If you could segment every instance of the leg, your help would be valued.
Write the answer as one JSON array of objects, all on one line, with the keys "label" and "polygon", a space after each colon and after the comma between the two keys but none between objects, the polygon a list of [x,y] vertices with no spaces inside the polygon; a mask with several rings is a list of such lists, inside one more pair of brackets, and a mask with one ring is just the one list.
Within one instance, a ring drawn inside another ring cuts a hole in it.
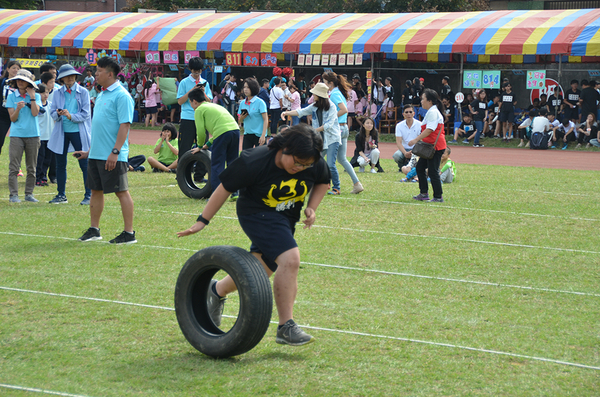
[{"label": "leg", "polygon": [[300,258],[299,249],[296,247],[281,254],[275,261],[278,266],[278,270],[275,275],[273,282],[273,292],[279,317],[279,325],[283,325],[289,320],[293,318],[293,307],[297,292],[297,279],[300,262]]},{"label": "leg", "polygon": [[[216,287],[217,294],[221,297],[225,297],[229,294],[233,292],[237,291],[237,287],[234,282],[230,275],[228,275],[221,280],[217,282]],[[254,252],[250,253],[257,258],[265,270],[269,279],[274,272],[267,266],[262,258],[262,254]]]},{"label": "leg", "polygon": [[[88,186],[87,179],[88,174],[87,170],[88,166],[88,159],[82,159],[78,161],[82,173],[85,190],[84,198],[90,198],[91,194],[91,191]],[[70,135],[71,143],[76,151],[82,150],[81,138],[78,132]]]},{"label": "leg", "polygon": [[45,159],[47,144],[48,141],[40,141],[40,147],[38,151],[36,171],[36,185],[42,182],[43,182],[43,174],[44,176],[43,170]]},{"label": "leg", "polygon": [[104,195],[103,191],[99,190],[91,190],[90,209],[90,214],[91,222],[90,226],[99,229],[99,224],[101,216],[103,211],[104,205]]},{"label": "leg", "polygon": [[177,158],[174,162],[167,166],[167,169],[170,170],[176,170],[178,162]]},{"label": "leg", "polygon": [[0,118],[0,154],[5,141],[6,136],[10,128],[11,123],[10,119],[7,120],[2,118],[1,120]]},{"label": "leg", "polygon": [[477,145],[479,144],[480,137],[482,132],[483,132],[483,121],[475,121],[476,132],[475,135],[474,144]]},{"label": "leg", "polygon": [[[439,169],[441,160],[444,150],[437,150],[431,160],[428,160],[428,173],[430,178],[433,191],[433,197],[438,199],[442,198],[443,191],[441,182],[440,178]],[[421,184],[421,178],[419,178],[419,184]],[[427,181],[425,178],[425,184]]]},{"label": "leg", "polygon": [[25,138],[25,156],[27,173],[25,189],[25,195],[32,195],[35,187],[36,179],[36,174],[37,158],[39,150],[40,143],[39,136],[34,138]]},{"label": "leg", "polygon": [[169,171],[168,167],[163,164],[157,160],[152,157],[149,157],[147,160],[151,167],[154,168],[158,169],[164,172],[168,172]]},{"label": "leg", "polygon": [[65,196],[66,185],[67,173],[67,159],[68,151],[70,140],[70,135],[73,135],[73,133],[65,133],[64,136],[63,152],[60,154],[56,153],[57,163],[57,187],[58,195]]},{"label": "leg", "polygon": [[10,196],[18,196],[18,180],[17,176],[20,170],[23,153],[25,149],[25,144],[22,138],[14,137],[10,139],[9,146],[9,167],[8,184],[9,188]]},{"label": "leg", "polygon": [[342,142],[340,147],[337,153],[337,161],[343,166],[346,171],[350,176],[352,180],[353,185],[358,184],[359,180],[355,173],[354,169],[348,161],[346,156],[347,148],[347,142],[349,134],[347,125],[342,125],[344,126],[340,126],[342,131],[341,132]]},{"label": "leg", "polygon": [[129,158],[128,162],[130,166],[134,168],[134,169],[139,167],[140,166],[146,161],[146,157],[143,155],[139,155]]},{"label": "leg", "polygon": [[371,161],[371,168],[374,169],[376,168],[376,165],[379,161],[380,156],[380,152],[379,149],[375,148],[376,149],[373,149],[369,156],[369,157]]},{"label": "leg", "polygon": [[210,180],[213,193],[220,183],[219,174],[225,169],[225,165],[227,157],[227,138],[225,133],[214,140],[211,149],[212,154],[211,157],[211,169]]},{"label": "leg", "polygon": [[335,164],[339,147],[339,143],[330,143],[326,151],[327,155],[327,164],[330,170],[332,180],[333,188],[339,190],[340,190],[340,185],[339,174],[337,168]]},{"label": "leg", "polygon": [[426,171],[428,167],[428,160],[421,158],[417,161],[416,169],[416,173],[419,180],[419,188],[421,194],[428,194],[428,187],[427,176]]},{"label": "leg", "polygon": [[120,202],[124,223],[124,231],[131,233],[133,233],[133,224],[134,206],[132,198],[128,190],[124,191],[118,192],[115,193],[118,198]]}]

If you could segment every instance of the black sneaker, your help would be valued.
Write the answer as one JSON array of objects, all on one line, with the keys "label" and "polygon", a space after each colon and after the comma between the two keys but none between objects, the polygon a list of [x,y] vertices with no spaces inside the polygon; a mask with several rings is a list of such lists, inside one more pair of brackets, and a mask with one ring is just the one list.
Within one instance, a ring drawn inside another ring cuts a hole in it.
[{"label": "black sneaker", "polygon": [[100,234],[100,230],[96,228],[90,227],[78,240],[82,242],[101,240],[102,240],[102,238]]},{"label": "black sneaker", "polygon": [[310,335],[306,333],[295,323],[293,319],[289,319],[281,328],[278,328],[276,338],[276,343],[281,344],[287,344],[293,346],[299,346],[311,343],[315,341],[315,338]]},{"label": "black sneaker", "polygon": [[217,283],[217,280],[211,280],[208,291],[207,296],[207,303],[209,315],[211,319],[218,328],[221,324],[222,315],[224,308],[224,304],[227,298],[221,298],[213,292],[213,285]]},{"label": "black sneaker", "polygon": [[48,202],[51,204],[64,204],[68,203],[66,196],[62,195],[58,195]]},{"label": "black sneaker", "polygon": [[484,147],[484,145],[482,144],[474,144],[473,147]]},{"label": "black sneaker", "polygon": [[125,231],[124,231],[119,235],[117,236],[113,239],[109,241],[109,243],[114,244],[130,244],[137,243],[137,241],[135,237],[135,231],[131,234]]}]

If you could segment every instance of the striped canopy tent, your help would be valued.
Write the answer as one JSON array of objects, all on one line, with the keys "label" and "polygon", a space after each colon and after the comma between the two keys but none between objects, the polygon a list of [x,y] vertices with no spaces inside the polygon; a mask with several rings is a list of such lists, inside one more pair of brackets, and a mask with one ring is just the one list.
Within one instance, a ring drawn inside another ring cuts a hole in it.
[{"label": "striped canopy tent", "polygon": [[88,49],[143,50],[183,50],[322,54],[350,53],[443,54],[457,53],[481,55],[537,55],[560,54],[576,56],[600,56],[600,9],[465,12],[449,13],[353,14],[291,14],[262,12],[240,13],[99,13],[11,10],[0,10],[0,45],[16,47],[59,47]]}]

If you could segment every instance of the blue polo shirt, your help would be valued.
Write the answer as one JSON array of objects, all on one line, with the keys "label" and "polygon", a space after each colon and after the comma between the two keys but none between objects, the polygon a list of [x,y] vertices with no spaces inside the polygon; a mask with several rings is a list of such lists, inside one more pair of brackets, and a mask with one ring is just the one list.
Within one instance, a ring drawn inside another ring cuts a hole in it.
[{"label": "blue polo shirt", "polygon": [[[345,106],[347,102],[342,93],[340,92],[339,88],[335,87],[330,93],[330,100],[336,104],[337,111],[339,111],[340,110],[339,103],[343,102]],[[341,123],[346,123],[347,121],[347,113],[338,118],[338,122]]]},{"label": "blue polo shirt", "polygon": [[[181,98],[189,92],[192,88],[198,84],[194,78],[190,75],[181,81],[178,87],[177,95],[177,99]],[[181,114],[180,118],[187,120],[194,120],[194,110],[191,105],[189,99],[181,106]],[[212,101],[213,97],[211,89],[209,84],[206,84],[205,91],[206,96]],[[198,82],[201,83],[207,81],[200,77]]]},{"label": "blue polo shirt", "polygon": [[[134,102],[131,96],[123,87],[118,80],[115,83],[99,94],[96,100],[92,122],[91,145],[89,155],[89,159],[106,160],[115,146],[120,125],[124,123],[132,123],[134,108]],[[117,161],[128,162],[128,136],[121,148]]]},{"label": "blue polo shirt", "polygon": [[[78,113],[80,109],[77,100],[75,90],[69,93],[66,89],[64,93],[65,99],[65,104],[64,106],[66,110],[68,110],[71,115]],[[74,133],[79,132],[79,125],[70,120],[66,117],[62,117],[63,131],[66,133]]]},{"label": "blue polo shirt", "polygon": [[[20,110],[18,118],[16,122],[12,122],[10,126],[10,136],[13,137],[26,138],[39,137],[40,133],[37,116],[36,117],[32,116],[31,110],[27,105]],[[21,96],[18,90],[9,93],[6,103],[6,108],[13,108],[16,112],[17,103],[23,101],[27,104],[30,103],[30,99],[29,94],[25,94],[25,98]],[[40,95],[36,93],[35,96],[35,100],[39,107],[41,107],[41,99]]]},{"label": "blue polo shirt", "polygon": [[245,100],[241,102],[237,115],[241,115],[241,111],[245,108],[248,112],[248,116],[243,120],[244,128],[244,135],[253,134],[259,137],[262,136],[264,129],[264,122],[262,114],[267,112],[267,108],[265,102],[257,96],[254,96],[249,102]]}]

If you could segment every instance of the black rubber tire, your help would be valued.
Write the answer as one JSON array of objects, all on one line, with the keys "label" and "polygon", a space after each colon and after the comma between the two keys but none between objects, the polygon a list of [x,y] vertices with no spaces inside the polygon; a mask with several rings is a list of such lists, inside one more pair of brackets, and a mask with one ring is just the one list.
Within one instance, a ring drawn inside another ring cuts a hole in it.
[{"label": "black rubber tire", "polygon": [[[194,155],[191,151],[189,151],[182,155],[178,162],[177,169],[177,182],[182,192],[188,197],[195,199],[202,199],[210,196],[212,191],[210,182],[211,166],[211,153],[207,150],[202,150]],[[202,163],[207,171],[207,176],[208,182],[203,187],[199,187],[194,180],[194,167],[197,161],[198,162]]]},{"label": "black rubber tire", "polygon": [[[228,246],[213,246],[201,250],[188,259],[180,272],[175,289],[175,310],[179,325],[185,337],[192,346],[206,355],[217,358],[224,358],[242,354],[254,348],[263,338],[269,326],[273,308],[273,301],[271,287],[268,276],[259,261],[250,253],[238,247]],[[218,270],[223,270],[231,276],[238,288],[239,300],[239,311],[237,320],[229,331],[225,332],[218,328],[209,317],[206,299],[210,281]]]}]

